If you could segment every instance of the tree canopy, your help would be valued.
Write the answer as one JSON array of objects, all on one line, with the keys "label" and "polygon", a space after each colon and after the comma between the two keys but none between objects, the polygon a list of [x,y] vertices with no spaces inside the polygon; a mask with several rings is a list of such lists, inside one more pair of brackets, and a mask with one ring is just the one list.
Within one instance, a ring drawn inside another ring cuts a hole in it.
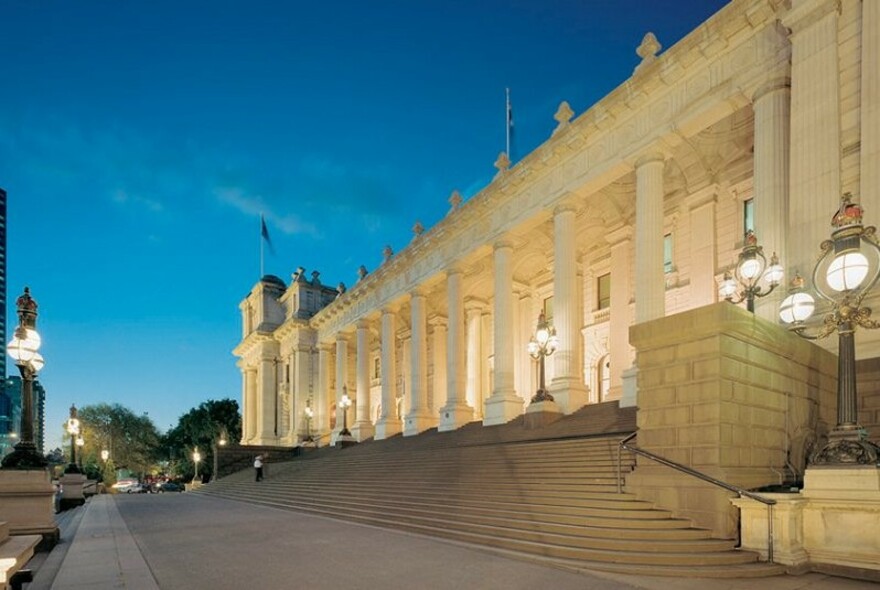
[{"label": "tree canopy", "polygon": [[109,459],[116,468],[123,468],[141,475],[151,472],[155,464],[156,452],[160,439],[160,433],[147,415],[138,415],[121,404],[102,404],[83,406],[77,411],[81,426],[81,431],[85,444],[78,452],[85,471],[91,476],[93,471],[104,472],[104,464],[101,457],[101,451],[105,450],[109,451]]},{"label": "tree canopy", "polygon": [[199,474],[206,477],[211,475],[213,467],[213,447],[223,435],[228,442],[240,440],[241,434],[241,420],[237,402],[229,399],[207,401],[192,409],[180,418],[177,425],[166,433],[162,441],[163,452],[167,449],[166,456],[170,462],[171,470],[180,476],[188,478],[196,473],[193,461],[193,451],[197,448],[202,456],[199,466]]}]

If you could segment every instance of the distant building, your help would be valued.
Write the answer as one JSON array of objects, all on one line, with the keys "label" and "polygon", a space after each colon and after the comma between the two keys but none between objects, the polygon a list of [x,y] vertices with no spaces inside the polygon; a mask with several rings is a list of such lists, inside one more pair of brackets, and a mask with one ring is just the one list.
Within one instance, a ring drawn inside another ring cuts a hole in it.
[{"label": "distant building", "polygon": [[7,226],[6,222],[7,210],[7,192],[0,187],[0,346],[2,346],[0,357],[0,378],[5,378],[6,374],[7,364],[6,346],[7,340],[6,320],[7,300],[6,264]]},{"label": "distant building", "polygon": [[[0,398],[0,453],[5,454],[7,448],[13,447],[16,443],[21,420],[21,378],[17,376],[10,376],[4,380],[4,391]],[[34,420],[34,441],[40,453],[44,453],[45,425],[45,401],[46,397],[45,390],[39,381],[34,381],[33,386]]]}]

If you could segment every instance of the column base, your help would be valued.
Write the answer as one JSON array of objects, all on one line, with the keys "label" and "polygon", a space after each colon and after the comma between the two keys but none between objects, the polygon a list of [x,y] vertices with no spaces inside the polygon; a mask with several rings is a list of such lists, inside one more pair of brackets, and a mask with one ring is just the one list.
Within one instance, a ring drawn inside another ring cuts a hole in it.
[{"label": "column base", "polygon": [[483,424],[487,426],[504,424],[523,414],[523,399],[516,395],[515,391],[512,390],[507,392],[496,392],[489,398],[485,402],[485,408],[483,420]]},{"label": "column base", "polygon": [[638,367],[634,365],[622,372],[622,394],[620,398],[619,407],[636,407],[638,404],[638,392],[637,381]]},{"label": "column base", "polygon": [[579,381],[574,379],[554,379],[549,389],[551,394],[559,409],[565,414],[570,414],[587,404],[588,397],[588,391],[585,385]]},{"label": "column base", "polygon": [[560,419],[563,414],[554,400],[545,400],[543,401],[534,401],[527,407],[524,420],[524,425],[526,429],[535,429],[544,427]]},{"label": "column base", "polygon": [[402,431],[402,425],[400,420],[391,418],[380,418],[375,427],[375,433],[374,440],[383,440],[401,433]]},{"label": "column base", "polygon": [[374,436],[374,426],[368,421],[358,421],[351,427],[352,435],[359,443]]},{"label": "column base", "polygon": [[435,426],[435,421],[432,415],[427,412],[422,411],[420,412],[413,412],[404,417],[403,436],[413,436],[418,434]]},{"label": "column base", "polygon": [[440,409],[440,420],[438,428],[438,432],[446,432],[455,430],[472,421],[473,419],[473,409],[465,403],[457,403],[459,404],[447,405]]},{"label": "column base", "polygon": [[1,470],[0,475],[0,521],[8,522],[10,535],[40,535],[44,538],[37,550],[48,550],[56,544],[59,538],[59,529],[55,522],[55,511],[54,502],[55,490],[49,479],[49,473],[45,470]]}]

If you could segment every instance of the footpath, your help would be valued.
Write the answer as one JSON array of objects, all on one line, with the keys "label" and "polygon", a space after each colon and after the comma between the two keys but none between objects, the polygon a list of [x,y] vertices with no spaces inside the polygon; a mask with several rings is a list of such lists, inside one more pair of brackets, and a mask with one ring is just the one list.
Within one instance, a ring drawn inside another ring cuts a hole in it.
[{"label": "footpath", "polygon": [[94,496],[82,507],[57,515],[62,540],[49,554],[39,554],[29,566],[35,571],[34,581],[24,585],[24,590],[107,590],[119,588],[141,590],[185,590],[239,588],[320,590],[325,589],[438,590],[512,590],[540,587],[599,590],[706,590],[880,590],[880,584],[814,574],[745,580],[712,580],[620,575],[589,571],[574,572],[507,557],[469,545],[283,510],[186,493],[168,495]]}]

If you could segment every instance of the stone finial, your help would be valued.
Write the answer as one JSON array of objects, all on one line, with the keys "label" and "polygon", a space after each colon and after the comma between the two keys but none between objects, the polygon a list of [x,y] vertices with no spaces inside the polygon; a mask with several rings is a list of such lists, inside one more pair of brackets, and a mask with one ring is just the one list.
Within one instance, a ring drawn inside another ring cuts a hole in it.
[{"label": "stone finial", "polygon": [[343,282],[339,282],[337,286],[337,298],[339,297],[346,292],[346,287],[344,283]]},{"label": "stone finial", "polygon": [[494,164],[495,168],[500,172],[497,173],[502,174],[508,170],[511,163],[509,158],[506,152],[501,152],[498,157]]},{"label": "stone finial", "polygon": [[320,272],[316,270],[311,273],[311,283],[314,285],[320,285],[320,279],[319,281]]},{"label": "stone finial", "polygon": [[557,122],[557,126],[553,132],[554,135],[568,126],[574,114],[574,113],[567,101],[562,101],[559,106],[557,111],[554,116],[554,118]]},{"label": "stone finial", "polygon": [[414,232],[414,237],[418,237],[422,235],[424,233],[425,229],[423,225],[420,221],[416,221],[416,222],[412,228],[413,234]]},{"label": "stone finial", "polygon": [[642,58],[642,62],[635,68],[634,73],[638,73],[641,69],[655,61],[659,52],[662,48],[662,46],[658,41],[653,33],[648,32],[644,37],[641,43],[636,50],[636,54]]},{"label": "stone finial", "polygon": [[458,190],[454,190],[448,200],[451,206],[450,212],[457,210],[460,206],[463,200],[461,195]]},{"label": "stone finial", "polygon": [[304,279],[305,270],[303,266],[299,266],[293,274],[292,278],[294,282],[305,282],[305,277]]},{"label": "stone finial", "polygon": [[358,269],[358,274],[359,280],[362,280],[367,276],[368,272],[365,266],[361,265]]},{"label": "stone finial", "polygon": [[393,255],[393,250],[390,245],[386,245],[383,250],[383,254],[384,262],[387,262]]}]

